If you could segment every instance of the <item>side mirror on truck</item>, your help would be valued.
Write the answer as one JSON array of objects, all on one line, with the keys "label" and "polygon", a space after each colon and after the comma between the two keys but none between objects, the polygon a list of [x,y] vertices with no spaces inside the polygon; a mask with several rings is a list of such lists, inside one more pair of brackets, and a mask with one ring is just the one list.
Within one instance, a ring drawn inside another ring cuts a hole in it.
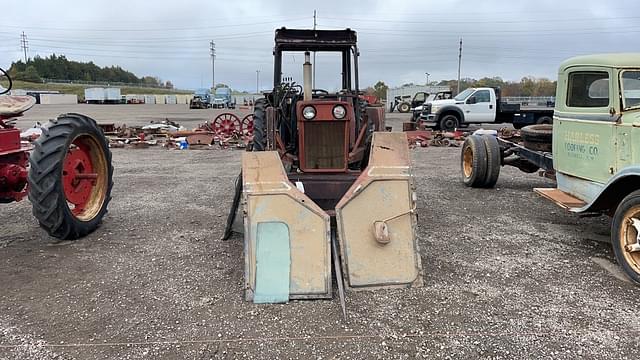
[{"label": "side mirror on truck", "polygon": [[475,96],[471,96],[467,101],[467,104],[476,104],[477,102],[477,100]]}]

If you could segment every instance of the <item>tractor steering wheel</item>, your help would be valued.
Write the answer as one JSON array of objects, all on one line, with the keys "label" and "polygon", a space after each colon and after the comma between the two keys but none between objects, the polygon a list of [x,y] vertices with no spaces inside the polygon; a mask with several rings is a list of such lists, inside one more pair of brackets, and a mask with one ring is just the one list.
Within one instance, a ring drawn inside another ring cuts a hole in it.
[{"label": "tractor steering wheel", "polygon": [[[0,73],[1,71],[0,77],[3,75],[7,78],[9,83],[8,88],[4,89],[0,90],[0,95],[3,95],[7,93],[11,90],[12,86],[12,79],[4,69],[0,68]],[[0,88],[1,89],[1,86]]]}]

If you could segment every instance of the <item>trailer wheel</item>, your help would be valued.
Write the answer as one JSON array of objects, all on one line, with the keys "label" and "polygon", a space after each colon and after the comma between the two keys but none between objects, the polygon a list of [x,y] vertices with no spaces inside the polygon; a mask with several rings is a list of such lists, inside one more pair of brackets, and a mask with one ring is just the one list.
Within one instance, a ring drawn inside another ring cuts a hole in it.
[{"label": "trailer wheel", "polygon": [[553,126],[548,124],[538,124],[536,125],[531,125],[524,127],[521,131],[521,135],[523,142],[524,147],[531,150],[537,151],[552,152],[552,132]]},{"label": "trailer wheel", "polygon": [[254,104],[253,125],[253,144],[252,151],[264,151],[266,147],[266,140],[265,136],[266,130],[266,115],[265,111],[266,105],[266,99],[262,98],[256,100]]},{"label": "trailer wheel", "polygon": [[42,227],[53,237],[72,240],[83,237],[97,228],[107,211],[107,206],[111,198],[113,168],[111,164],[111,155],[104,135],[94,120],[83,115],[70,113],[61,115],[43,128],[43,134],[34,142],[35,148],[30,158],[30,169],[28,177],[30,187],[29,198],[33,207],[33,213]]},{"label": "trailer wheel", "polygon": [[611,232],[611,241],[615,256],[625,273],[636,283],[640,283],[640,190],[630,194],[622,200],[617,209],[613,218]]},{"label": "trailer wheel", "polygon": [[451,114],[447,114],[442,117],[442,118],[439,123],[439,128],[444,131],[453,131],[461,126],[458,117],[455,115]]},{"label": "trailer wheel", "polygon": [[464,184],[469,187],[482,187],[486,179],[487,167],[488,163],[486,146],[482,138],[477,135],[470,135],[464,142],[461,155],[461,167]]},{"label": "trailer wheel", "polygon": [[488,188],[493,188],[497,182],[500,173],[501,167],[501,154],[500,147],[497,140],[494,136],[488,136],[486,135],[482,137],[487,154],[487,167],[485,180],[482,186]]},{"label": "trailer wheel", "polygon": [[410,106],[408,103],[404,102],[398,105],[398,111],[401,113],[406,113],[410,111]]},{"label": "trailer wheel", "polygon": [[553,118],[552,118],[548,116],[543,116],[539,118],[538,118],[536,122],[536,124],[544,124],[551,125],[553,122]]}]

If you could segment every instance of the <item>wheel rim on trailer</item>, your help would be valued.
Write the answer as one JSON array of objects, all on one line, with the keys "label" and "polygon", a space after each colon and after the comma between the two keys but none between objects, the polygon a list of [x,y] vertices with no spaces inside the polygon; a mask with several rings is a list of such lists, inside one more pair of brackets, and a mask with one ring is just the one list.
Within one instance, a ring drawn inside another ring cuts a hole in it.
[{"label": "wheel rim on trailer", "polygon": [[251,137],[253,136],[253,132],[254,124],[253,114],[249,114],[242,119],[242,134],[247,137]]},{"label": "wheel rim on trailer", "polygon": [[470,178],[472,176],[473,172],[473,151],[471,147],[470,146],[464,149],[463,158],[463,169],[464,175],[466,178]]},{"label": "wheel rim on trailer", "polygon": [[640,206],[634,206],[625,213],[618,240],[620,243],[620,247],[623,251],[623,255],[627,263],[636,273],[640,274],[640,249],[636,248],[640,242]]},{"label": "wheel rim on trailer", "polygon": [[242,123],[240,119],[236,115],[229,113],[223,113],[218,116],[213,120],[212,125],[213,131],[219,134],[227,136],[231,136],[235,133],[241,132],[242,128]]},{"label": "wheel rim on trailer", "polygon": [[81,134],[74,138],[64,158],[62,173],[62,182],[65,198],[73,216],[82,221],[89,221],[97,216],[105,200],[107,187],[108,166],[105,155],[101,149],[99,142],[93,135]]}]

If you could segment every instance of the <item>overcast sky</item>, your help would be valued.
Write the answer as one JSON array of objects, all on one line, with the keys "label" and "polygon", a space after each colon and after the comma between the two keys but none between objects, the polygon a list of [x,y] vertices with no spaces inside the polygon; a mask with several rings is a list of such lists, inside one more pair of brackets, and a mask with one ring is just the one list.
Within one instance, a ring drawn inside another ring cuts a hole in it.
[{"label": "overcast sky", "polygon": [[[381,80],[392,86],[410,82],[425,83],[427,71],[431,80],[453,79],[457,77],[458,41],[463,38],[462,76],[475,78],[499,76],[508,80],[518,80],[524,76],[546,77],[555,80],[558,63],[574,55],[604,52],[639,52],[640,1],[571,0],[505,1],[494,0],[386,1],[244,1],[164,1],[43,1],[6,1],[3,7],[0,34],[0,67],[8,67],[12,61],[24,58],[20,46],[20,35],[23,30],[28,38],[28,57],[65,54],[69,59],[94,62],[99,65],[118,65],[140,76],[149,75],[172,81],[179,88],[191,89],[211,85],[211,60],[209,54],[209,41],[216,41],[216,83],[225,83],[238,90],[256,91],[256,70],[260,70],[260,84],[262,91],[272,85],[272,50],[274,29],[283,26],[290,28],[312,28],[315,9],[319,29],[353,28],[358,32],[360,51],[360,82],[362,88]],[[337,59],[323,55],[317,59],[317,87],[332,90],[339,86]],[[303,56],[286,56],[285,73],[300,80]]]}]

